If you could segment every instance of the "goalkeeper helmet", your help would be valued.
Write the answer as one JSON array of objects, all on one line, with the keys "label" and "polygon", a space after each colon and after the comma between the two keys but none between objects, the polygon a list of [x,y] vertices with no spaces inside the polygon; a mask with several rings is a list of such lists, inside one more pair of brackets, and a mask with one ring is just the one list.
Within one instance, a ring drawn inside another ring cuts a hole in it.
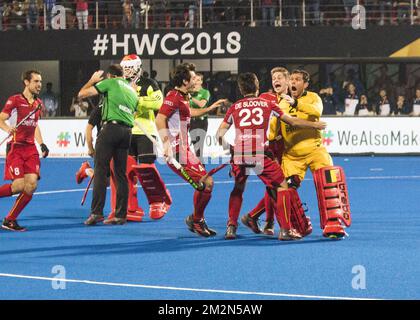
[{"label": "goalkeeper helmet", "polygon": [[142,62],[138,55],[132,54],[125,56],[124,57],[120,63],[120,64],[123,69],[124,74],[124,78],[133,82],[134,82],[140,78],[142,71]]}]

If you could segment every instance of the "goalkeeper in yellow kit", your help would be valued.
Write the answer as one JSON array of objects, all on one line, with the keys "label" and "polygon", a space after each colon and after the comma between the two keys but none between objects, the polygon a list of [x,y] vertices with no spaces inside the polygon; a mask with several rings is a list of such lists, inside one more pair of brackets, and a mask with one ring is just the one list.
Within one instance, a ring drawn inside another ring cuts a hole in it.
[{"label": "goalkeeper in yellow kit", "polygon": [[[333,162],[331,157],[322,143],[321,131],[317,130],[293,127],[281,121],[281,131],[285,146],[285,150],[282,160],[282,167],[290,187],[298,188],[303,179],[308,168],[314,173],[321,168],[324,170],[330,167],[339,170],[338,167],[333,167]],[[301,70],[295,70],[291,73],[290,80],[290,90],[291,96],[283,94],[282,99],[279,105],[282,111],[292,116],[311,121],[318,121],[323,111],[323,106],[321,98],[315,92],[307,91],[310,78],[308,72]],[[320,203],[327,199],[321,185],[320,189],[317,184],[316,175],[314,174],[314,180],[317,187],[317,194],[320,207],[321,225],[324,236],[332,238],[341,238],[345,236],[344,226],[341,223],[342,218],[339,213],[332,214],[327,210],[323,210]],[[339,210],[337,203],[337,208],[333,208]]]}]

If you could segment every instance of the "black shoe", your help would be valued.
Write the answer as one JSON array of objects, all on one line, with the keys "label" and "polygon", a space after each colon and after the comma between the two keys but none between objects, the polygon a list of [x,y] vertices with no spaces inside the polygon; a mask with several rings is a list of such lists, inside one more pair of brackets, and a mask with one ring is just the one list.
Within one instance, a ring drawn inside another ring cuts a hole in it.
[{"label": "black shoe", "polygon": [[266,235],[274,235],[274,220],[267,220],[265,224],[263,229],[263,233]]},{"label": "black shoe", "polygon": [[191,215],[186,218],[185,223],[186,223],[188,228],[191,232],[199,234],[200,236],[207,237],[215,236],[217,232],[209,228],[208,227],[204,219],[203,219],[199,222],[194,222],[193,217],[193,215]]},{"label": "black shoe", "polygon": [[241,221],[244,225],[253,231],[254,233],[259,234],[262,232],[259,226],[258,218],[253,218],[247,214],[243,216],[242,215]]},{"label": "black shoe", "polygon": [[96,225],[98,223],[103,221],[104,219],[104,217],[102,215],[92,214],[88,217],[88,219],[84,221],[84,224],[89,226]]},{"label": "black shoe", "polygon": [[231,240],[236,239],[237,235],[236,234],[237,226],[231,225],[230,224],[227,228],[225,235],[225,239],[227,240]]},{"label": "black shoe", "polygon": [[127,219],[125,218],[121,218],[113,217],[115,218],[108,219],[103,222],[106,225],[122,225],[126,223],[127,221]]},{"label": "black shoe", "polygon": [[3,221],[2,226],[2,228],[6,230],[18,232],[22,232],[26,231],[26,228],[19,225],[16,220],[9,220],[5,218]]}]

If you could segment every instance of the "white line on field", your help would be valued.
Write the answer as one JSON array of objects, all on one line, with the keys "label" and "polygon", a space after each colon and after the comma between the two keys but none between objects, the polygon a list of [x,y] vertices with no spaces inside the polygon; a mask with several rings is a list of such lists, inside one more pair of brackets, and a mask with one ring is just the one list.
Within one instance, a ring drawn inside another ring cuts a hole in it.
[{"label": "white line on field", "polygon": [[72,283],[78,283],[92,285],[133,288],[154,289],[161,290],[194,292],[217,293],[227,294],[242,295],[270,296],[277,297],[303,298],[304,299],[317,299],[340,300],[379,300],[374,298],[362,298],[350,297],[328,296],[308,295],[298,294],[278,293],[262,292],[244,291],[230,290],[206,289],[180,287],[164,286],[151,285],[137,284],[123,283],[103,282],[87,280],[69,279],[34,276],[0,273],[0,277],[14,278],[49,281],[56,281]]},{"label": "white line on field", "polygon": [[[347,180],[415,180],[420,179],[420,176],[414,176],[378,176],[356,177],[347,177]],[[46,191],[36,192],[35,195],[57,194],[61,193],[78,192],[83,192],[87,189],[83,188],[84,189],[74,189],[60,190]],[[189,186],[189,183],[183,182],[177,183],[169,183],[165,185],[171,187],[178,186]],[[232,184],[235,182],[232,180],[227,180],[223,181],[214,181],[215,184]],[[262,180],[256,179],[246,181],[252,183],[260,182]],[[313,179],[305,179],[305,181],[310,181]],[[139,185],[140,189],[142,187]]]}]

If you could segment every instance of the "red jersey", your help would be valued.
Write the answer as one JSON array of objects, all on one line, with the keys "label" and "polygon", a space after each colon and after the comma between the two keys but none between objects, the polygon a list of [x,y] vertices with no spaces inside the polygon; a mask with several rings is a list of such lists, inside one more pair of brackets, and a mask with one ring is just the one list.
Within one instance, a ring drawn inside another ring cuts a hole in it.
[{"label": "red jersey", "polygon": [[229,124],[234,124],[236,129],[235,146],[235,156],[240,149],[242,153],[247,155],[254,154],[262,154],[266,148],[267,143],[267,133],[269,126],[270,120],[273,116],[280,117],[284,114],[277,105],[268,100],[257,97],[250,97],[239,100],[230,107],[225,116],[224,121]]},{"label": "red jersey", "polygon": [[[269,145],[269,149],[270,149],[275,159],[277,159],[281,164],[282,155],[284,151],[284,141],[285,140],[282,139],[278,140],[270,141]],[[281,102],[282,98],[275,93],[267,92],[263,93],[258,97],[268,100],[273,103],[278,105]],[[279,130],[278,135],[281,135],[281,130]]]},{"label": "red jersey", "polygon": [[29,118],[20,125],[17,129],[13,137],[12,142],[19,144],[26,144],[35,145],[35,130],[38,124],[38,121],[43,108],[42,102],[38,97],[31,105],[28,101],[22,94],[19,94],[9,97],[2,111],[3,112],[9,115],[9,126],[14,127],[41,103],[42,107]]},{"label": "red jersey", "polygon": [[271,102],[277,104],[281,101],[282,98],[281,97],[277,97],[277,94],[275,93],[270,92],[261,93],[259,97],[270,101]]},{"label": "red jersey", "polygon": [[175,153],[179,152],[180,145],[184,148],[188,148],[189,144],[188,139],[188,132],[190,124],[191,115],[188,95],[186,95],[176,89],[169,91],[164,100],[159,112],[167,117],[169,133],[170,143],[171,141],[171,146],[175,149]]}]

